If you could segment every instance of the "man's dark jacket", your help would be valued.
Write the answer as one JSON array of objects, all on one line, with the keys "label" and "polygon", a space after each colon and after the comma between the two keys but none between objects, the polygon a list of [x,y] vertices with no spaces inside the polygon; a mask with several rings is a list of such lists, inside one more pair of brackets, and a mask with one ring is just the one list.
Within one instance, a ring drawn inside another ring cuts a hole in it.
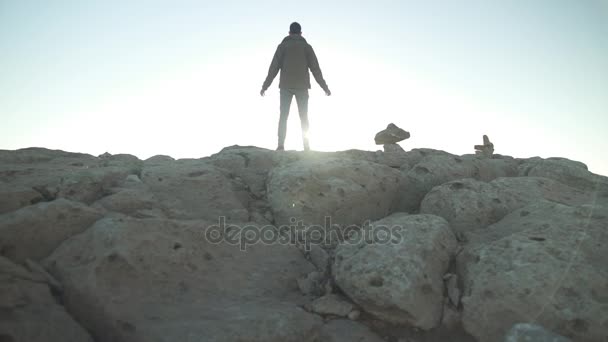
[{"label": "man's dark jacket", "polygon": [[281,69],[279,88],[311,89],[309,68],[315,79],[322,89],[327,92],[328,88],[324,79],[316,56],[313,49],[301,35],[294,34],[286,37],[283,40],[278,46],[268,71],[268,75],[261,89],[265,90],[269,87],[279,71]]}]

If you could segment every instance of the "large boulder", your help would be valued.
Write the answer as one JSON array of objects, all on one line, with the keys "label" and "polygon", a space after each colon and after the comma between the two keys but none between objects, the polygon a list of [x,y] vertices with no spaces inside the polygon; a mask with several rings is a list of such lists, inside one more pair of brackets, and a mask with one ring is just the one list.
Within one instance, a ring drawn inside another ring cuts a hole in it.
[{"label": "large boulder", "polygon": [[567,186],[550,179],[535,177],[511,177],[495,179],[489,183],[472,179],[464,179],[448,182],[433,188],[424,198],[421,204],[420,212],[437,215],[446,219],[454,231],[458,233],[463,233],[473,230],[483,228],[501,220],[507,214],[517,209],[541,199],[545,199],[569,205],[578,205],[591,202],[593,197],[578,189]]},{"label": "large boulder", "polygon": [[[125,155],[119,155],[115,158],[111,156],[99,158],[88,155],[41,149],[24,149],[26,150],[8,151],[0,154],[0,181],[10,183],[13,188],[31,189],[39,193],[41,199],[36,199],[34,203],[41,200],[50,201],[60,197],[89,204],[104,196],[111,187],[120,186],[129,174],[136,174],[140,173],[141,163],[136,157]],[[21,201],[20,206],[31,205],[33,201]]]},{"label": "large boulder", "polygon": [[608,199],[608,177],[601,176],[594,174],[588,170],[586,165],[578,161],[574,161],[564,158],[551,158],[547,159],[531,158],[522,162],[518,171],[520,176],[532,176],[549,178],[570,186],[594,193],[603,200]]},{"label": "large boulder", "polygon": [[587,205],[572,207],[548,201],[541,201],[519,209],[508,215],[499,222],[485,229],[471,233],[468,244],[457,260],[458,269],[463,285],[463,325],[467,331],[481,341],[500,341],[514,324],[521,322],[535,322],[575,341],[600,341],[605,338],[608,313],[608,268],[605,261],[608,257],[608,245],[602,242],[608,240],[608,207]]},{"label": "large boulder", "polygon": [[343,319],[336,319],[330,321],[324,325],[319,334],[319,341],[326,342],[385,342],[382,338],[373,332],[363,324]]},{"label": "large boulder", "polygon": [[66,241],[45,261],[45,265],[64,286],[64,300],[66,305],[99,342],[142,341],[238,341],[313,341],[322,323],[320,318],[299,308],[305,301],[297,289],[296,279],[314,269],[304,258],[297,248],[289,245],[271,244],[255,244],[244,250],[225,242],[209,241],[206,234],[207,223],[200,221],[177,221],[157,219],[137,219],[124,217],[102,219],[85,232]]},{"label": "large boulder", "polygon": [[232,180],[225,176],[223,172],[205,160],[191,159],[182,159],[177,161],[145,162],[141,178],[143,182],[158,201],[161,207],[168,217],[179,219],[206,219],[216,221],[221,215],[229,220],[248,221],[249,213],[247,209],[249,200],[249,194],[244,185],[236,180]]},{"label": "large boulder", "polygon": [[0,308],[2,315],[0,322],[0,341],[13,342],[41,342],[54,341],[77,342],[89,342],[93,341],[87,332],[58,304],[53,296],[49,287],[45,282],[45,277],[39,274],[33,273],[5,258],[0,255]]},{"label": "large boulder", "polygon": [[424,158],[413,167],[406,172],[400,191],[398,209],[405,212],[412,213],[418,212],[420,203],[426,194],[435,186],[454,180],[466,178],[475,178],[477,167],[470,160],[450,155],[433,154]]},{"label": "large boulder", "polygon": [[19,263],[23,262],[27,258],[39,260],[47,256],[66,239],[85,230],[102,217],[102,212],[80,203],[62,199],[58,199],[50,202],[43,202],[22,208],[16,211],[0,215],[0,255],[5,256]]},{"label": "large boulder", "polygon": [[37,191],[30,187],[0,181],[0,214],[1,214],[16,210],[29,205],[37,203],[44,200],[41,194]]},{"label": "large boulder", "polygon": [[401,172],[387,166],[360,160],[328,158],[314,156],[275,168],[271,173],[268,183],[268,200],[274,214],[275,222],[277,226],[293,224],[298,221],[302,221],[304,225],[325,225],[325,217],[330,217],[333,224],[346,225],[359,225],[368,220],[376,220],[389,214],[392,210],[401,180]]},{"label": "large boulder", "polygon": [[[408,325],[427,330],[438,326],[442,315],[444,287],[443,277],[457,248],[457,242],[446,221],[439,217],[431,215],[409,215],[402,213],[397,213],[373,223],[368,229],[378,239],[362,239],[350,240],[338,246],[333,267],[333,274],[337,285],[356,303],[366,311],[381,319],[391,323]],[[390,239],[383,239],[386,232]]]}]

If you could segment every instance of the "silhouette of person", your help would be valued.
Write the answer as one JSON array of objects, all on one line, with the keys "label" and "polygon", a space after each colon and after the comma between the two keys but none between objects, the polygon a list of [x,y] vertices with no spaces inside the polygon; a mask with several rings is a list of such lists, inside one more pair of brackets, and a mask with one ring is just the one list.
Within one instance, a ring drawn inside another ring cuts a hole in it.
[{"label": "silhouette of person", "polygon": [[313,49],[302,36],[301,25],[294,21],[290,26],[289,34],[278,46],[273,58],[265,81],[260,92],[262,97],[280,70],[280,116],[278,130],[278,144],[277,151],[283,151],[287,127],[287,121],[293,96],[295,96],[300,117],[304,150],[310,150],[308,134],[309,127],[308,114],[308,103],[309,95],[307,90],[311,88],[309,68],[317,82],[328,96],[332,95],[324,79],[316,56]]}]

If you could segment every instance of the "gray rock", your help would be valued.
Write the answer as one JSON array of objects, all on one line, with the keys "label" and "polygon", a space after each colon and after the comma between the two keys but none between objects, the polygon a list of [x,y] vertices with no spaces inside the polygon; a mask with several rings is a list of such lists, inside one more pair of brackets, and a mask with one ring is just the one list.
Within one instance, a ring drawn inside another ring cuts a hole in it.
[{"label": "gray rock", "polygon": [[343,319],[338,319],[330,321],[322,327],[319,336],[319,341],[328,342],[385,342],[382,338],[373,332],[363,324]]},{"label": "gray rock", "polygon": [[22,208],[16,211],[0,215],[0,254],[5,256],[19,263],[23,262],[27,259],[39,260],[47,256],[65,240],[85,230],[103,216],[101,212],[77,202],[70,201],[63,199],[58,199],[50,202],[44,202]]},{"label": "gray rock", "polygon": [[298,221],[302,221],[303,225],[325,225],[325,218],[330,216],[332,224],[347,225],[361,225],[364,221],[379,219],[390,213],[395,199],[398,193],[398,187],[402,176],[399,171],[383,165],[362,161],[331,158],[322,158],[312,157],[308,159],[304,159],[273,169],[268,182],[268,199],[273,211],[276,225],[281,226],[291,225]]},{"label": "gray rock", "polygon": [[0,214],[14,211],[23,207],[43,201],[44,199],[41,194],[30,187],[8,183],[0,181]]},{"label": "gray rock", "polygon": [[[141,169],[142,162],[132,156],[126,158],[124,154],[116,157],[101,159],[88,155],[38,149],[25,149],[27,150],[9,151],[0,157],[5,160],[0,166],[0,181],[10,184],[12,189],[31,189],[35,191],[46,201],[62,198],[89,204],[104,196],[110,188],[122,185],[129,174],[137,174]],[[27,190],[31,195],[35,195]]]},{"label": "gray rock", "polygon": [[455,274],[449,274],[451,275],[447,278],[446,285],[446,286],[448,297],[453,306],[457,308],[460,302],[460,290],[458,286],[458,276]]},{"label": "gray rock", "polygon": [[378,145],[394,144],[398,142],[410,138],[410,133],[398,127],[394,124],[390,123],[387,128],[377,133],[374,139],[375,143]]},{"label": "gray rock", "polygon": [[394,230],[393,242],[386,243],[346,242],[338,246],[333,269],[335,281],[345,294],[366,311],[387,322],[398,324],[406,324],[426,330],[437,326],[440,321],[443,304],[443,294],[444,290],[443,275],[446,271],[458,244],[445,219],[431,215],[410,215],[398,213],[371,224],[373,229],[383,226]]},{"label": "gray rock", "polygon": [[552,179],[566,185],[597,194],[600,198],[605,199],[608,195],[608,177],[600,176],[589,172],[585,164],[563,158],[555,158],[543,159],[533,158],[523,162],[519,167],[519,175],[530,177],[542,177]]},{"label": "gray rock", "polygon": [[223,170],[228,175],[235,177],[240,177],[249,188],[254,196],[263,197],[266,189],[266,182],[270,171],[282,161],[277,156],[276,151],[254,147],[233,146],[225,149],[209,158],[209,162],[215,166]]},{"label": "gray rock", "polygon": [[116,189],[117,191],[110,195],[106,196],[95,202],[92,206],[97,208],[101,208],[108,211],[120,213],[131,216],[141,218],[147,217],[146,212],[162,207],[160,202],[156,198],[147,188],[143,187],[136,188]]},{"label": "gray rock", "polygon": [[299,289],[302,294],[309,296],[317,296],[323,293],[323,291],[321,287],[323,279],[320,273],[316,271],[313,271],[306,275],[297,279],[297,284]]},{"label": "gray rock", "polygon": [[384,144],[383,147],[384,152],[391,153],[403,153],[405,152],[402,147],[398,144],[396,143],[392,143],[394,144]]},{"label": "gray rock", "polygon": [[471,179],[464,179],[448,182],[434,188],[426,195],[421,204],[420,212],[437,215],[444,218],[450,223],[450,227],[457,233],[464,233],[486,227],[500,220],[509,213],[528,204],[544,199],[571,205],[578,205],[591,202],[593,197],[580,190],[570,187],[549,179],[534,177],[511,177],[497,179],[488,183]]},{"label": "gray rock", "polygon": [[606,258],[608,254],[608,245],[598,242],[608,240],[608,207],[586,205],[574,207],[543,201],[518,209],[487,229],[469,234],[469,242],[457,259],[458,271],[464,284],[463,307],[463,326],[470,334],[482,341],[497,341],[502,339],[514,323],[532,321],[544,326],[553,327],[558,333],[578,341],[598,341],[605,337],[605,319],[608,315],[608,308],[605,304],[608,297]]},{"label": "gray rock", "polygon": [[202,221],[186,221],[124,218],[102,219],[85,232],[66,241],[47,258],[44,265],[64,286],[65,305],[100,342],[119,341],[186,341],[194,338],[199,341],[313,341],[323,320],[299,308],[306,301],[297,290],[296,279],[314,269],[294,246],[252,244],[245,251],[227,243],[215,244],[207,241],[203,234],[209,223]]},{"label": "gray rock", "polygon": [[504,342],[571,342],[571,340],[562,336],[558,335],[546,330],[541,326],[535,324],[523,323],[516,324],[510,329],[505,337]]},{"label": "gray rock", "polygon": [[55,341],[78,342],[89,342],[93,341],[87,332],[73,320],[63,307],[57,304],[45,282],[44,277],[38,274],[33,274],[0,255],[0,310],[2,310],[2,319],[0,319],[0,337],[2,341],[17,341],[38,342]]},{"label": "gray rock", "polygon": [[321,274],[325,274],[327,271],[329,266],[329,262],[330,258],[328,253],[324,249],[318,245],[312,244],[310,247],[309,255],[311,263],[315,265]]},{"label": "gray rock", "polygon": [[220,216],[226,217],[226,219],[244,222],[248,221],[249,215],[247,208],[250,199],[247,190],[230,180],[217,168],[205,161],[195,160],[180,160],[155,164],[146,163],[142,172],[142,180],[156,200],[160,202],[160,206],[169,218],[184,219],[205,219],[217,221]]},{"label": "gray rock", "polygon": [[344,298],[338,295],[334,294],[328,294],[330,295],[325,295],[314,300],[311,305],[313,311],[321,315],[333,315],[337,316],[346,317],[354,310],[354,306]]},{"label": "gray rock", "polygon": [[361,314],[359,310],[353,310],[348,314],[348,318],[351,320],[355,321],[359,319],[360,315]]}]

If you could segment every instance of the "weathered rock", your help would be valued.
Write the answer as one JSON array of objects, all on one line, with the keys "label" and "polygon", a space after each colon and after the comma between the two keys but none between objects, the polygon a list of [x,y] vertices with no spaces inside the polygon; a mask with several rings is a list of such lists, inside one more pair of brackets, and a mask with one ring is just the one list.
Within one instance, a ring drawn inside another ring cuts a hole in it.
[{"label": "weathered rock", "polygon": [[274,169],[271,174],[268,183],[268,199],[273,211],[276,225],[281,226],[293,224],[299,220],[305,225],[325,225],[325,217],[330,217],[333,224],[346,225],[361,225],[364,221],[382,218],[391,212],[401,179],[401,175],[399,171],[383,165],[363,161],[328,158],[310,158],[294,162]]},{"label": "weathered rock", "polygon": [[512,325],[521,322],[534,321],[576,341],[598,341],[605,337],[608,296],[608,272],[605,261],[608,254],[608,245],[598,242],[608,240],[608,211],[606,207],[586,205],[573,207],[551,202],[543,201],[518,209],[487,229],[469,234],[469,243],[458,257],[459,274],[463,277],[464,295],[462,299],[463,307],[463,325],[467,331],[481,341],[500,341]]},{"label": "weathered rock", "polygon": [[336,316],[347,317],[354,308],[354,306],[344,298],[338,295],[334,294],[328,294],[330,295],[325,295],[316,299],[311,303],[312,311],[321,315],[332,315]]},{"label": "weathered rock", "polygon": [[441,326],[448,329],[453,330],[458,328],[461,324],[462,316],[460,312],[456,310],[454,306],[448,303],[448,299],[444,302],[444,306],[441,321]]},{"label": "weathered rock", "polygon": [[61,151],[53,151],[41,149],[25,149],[27,150],[10,151],[0,158],[5,160],[5,163],[0,163],[0,180],[11,184],[11,187],[18,188],[32,189],[40,194],[43,200],[50,201],[60,197],[89,204],[104,196],[108,189],[121,185],[129,174],[138,173],[142,164],[134,157],[127,158],[123,155],[113,159],[108,157],[105,161],[89,155],[68,153]]},{"label": "weathered rock", "polygon": [[399,153],[403,153],[405,152],[402,147],[398,144],[396,143],[392,143],[394,144],[384,144],[383,147],[384,152],[390,153],[393,152]]},{"label": "weathered rock", "polygon": [[49,202],[43,202],[20,209],[16,211],[0,215],[0,254],[20,263],[28,259],[39,260],[47,256],[62,242],[70,237],[83,231],[103,216],[101,212],[77,202],[70,201],[63,199],[59,199]]},{"label": "weathered rock", "polygon": [[62,306],[57,304],[44,280],[40,275],[32,273],[0,256],[0,309],[2,313],[2,319],[0,319],[0,340],[5,341],[41,342],[54,341],[79,342],[89,342],[93,341],[86,331],[72,319]]},{"label": "weathered rock", "polygon": [[325,274],[328,270],[330,258],[329,254],[321,247],[315,244],[311,244],[309,254],[310,260],[317,269],[321,274]]},{"label": "weathered rock", "polygon": [[226,148],[209,158],[209,162],[225,171],[229,177],[240,177],[248,187],[253,195],[259,198],[264,197],[266,189],[266,181],[269,173],[281,160],[274,151],[255,147],[239,146],[235,146]]},{"label": "weathered rock", "polygon": [[381,337],[374,333],[364,325],[353,321],[342,319],[335,319],[337,320],[332,320],[323,326],[320,332],[319,341],[328,342],[385,342]]},{"label": "weathered rock", "polygon": [[407,324],[426,330],[437,326],[440,322],[444,291],[443,276],[457,247],[456,240],[445,219],[431,215],[410,215],[398,213],[371,224],[373,230],[383,226],[393,231],[393,239],[387,243],[345,242],[337,247],[333,271],[336,283],[351,299],[366,311],[388,322],[399,324]]},{"label": "weathered rock", "polygon": [[494,145],[490,141],[487,135],[483,135],[483,144],[481,145],[475,145],[474,148],[475,150],[475,154],[485,158],[491,158],[493,154],[494,150]]},{"label": "weathered rock", "polygon": [[387,128],[377,133],[374,139],[375,143],[378,145],[395,144],[400,141],[410,138],[410,133],[398,127],[394,124],[390,123]]},{"label": "weathered rock", "polygon": [[305,300],[297,291],[296,278],[314,269],[293,246],[255,244],[242,251],[238,247],[223,243],[214,244],[207,241],[204,234],[207,223],[199,221],[182,222],[156,219],[134,219],[126,218],[102,219],[85,232],[66,241],[45,261],[45,265],[64,286],[66,305],[99,342],[116,341],[185,341],[194,339],[198,341],[313,341],[322,323],[320,318],[298,308]]},{"label": "weathered rock", "polygon": [[586,191],[594,193],[604,200],[608,195],[608,177],[600,176],[592,173],[588,171],[586,165],[576,161],[572,161],[565,158],[552,158],[546,159],[532,158],[523,162],[519,168],[519,175],[530,177],[543,177],[555,180],[561,183]]},{"label": "weathered rock", "polygon": [[534,177],[510,177],[497,179],[488,183],[471,179],[464,179],[448,182],[434,188],[426,195],[421,204],[420,212],[437,215],[446,219],[455,232],[462,233],[486,227],[491,224],[497,222],[510,212],[541,199],[545,199],[570,205],[578,205],[592,201],[592,197],[578,189],[570,187],[549,179]]},{"label": "weathered rock", "polygon": [[302,294],[306,295],[317,296],[323,294],[322,283],[323,279],[321,275],[318,271],[313,271],[308,274],[297,279],[297,284],[299,289]]},{"label": "weathered rock", "polygon": [[230,180],[217,168],[203,160],[194,160],[184,159],[172,162],[146,163],[142,172],[142,180],[149,190],[160,203],[161,207],[168,217],[179,219],[205,219],[217,221],[222,216],[229,220],[248,221],[249,215],[247,208],[250,199],[247,191],[242,185]]},{"label": "weathered rock", "polygon": [[477,168],[475,164],[468,159],[464,159],[456,156],[444,155],[431,155],[424,158],[406,173],[400,189],[400,195],[398,209],[405,212],[414,213],[418,211],[422,200],[427,193],[435,186],[454,180],[466,178],[474,178],[477,173]]},{"label": "weathered rock", "polygon": [[0,214],[14,211],[23,207],[43,201],[44,199],[40,193],[30,187],[20,185],[16,185],[0,181]]},{"label": "weathered rock", "polygon": [[505,337],[504,342],[532,342],[530,341],[539,342],[571,342],[571,340],[562,336],[558,335],[546,330],[541,326],[535,324],[523,323],[516,324],[510,329]]},{"label": "weathered rock", "polygon": [[353,310],[348,314],[348,318],[351,320],[355,321],[359,319],[361,314],[359,310]]},{"label": "weathered rock", "polygon": [[446,286],[448,298],[454,307],[458,306],[460,302],[460,290],[458,286],[458,276],[455,274],[450,274],[445,276],[447,276],[446,282]]},{"label": "weathered rock", "polygon": [[153,216],[158,217],[162,217],[166,216],[162,212],[160,203],[150,191],[144,187],[139,188],[132,188],[120,189],[115,193],[104,197],[93,204],[93,207],[102,208],[108,211],[120,213],[138,218],[147,218],[150,216],[150,212],[154,211],[158,214]]}]

